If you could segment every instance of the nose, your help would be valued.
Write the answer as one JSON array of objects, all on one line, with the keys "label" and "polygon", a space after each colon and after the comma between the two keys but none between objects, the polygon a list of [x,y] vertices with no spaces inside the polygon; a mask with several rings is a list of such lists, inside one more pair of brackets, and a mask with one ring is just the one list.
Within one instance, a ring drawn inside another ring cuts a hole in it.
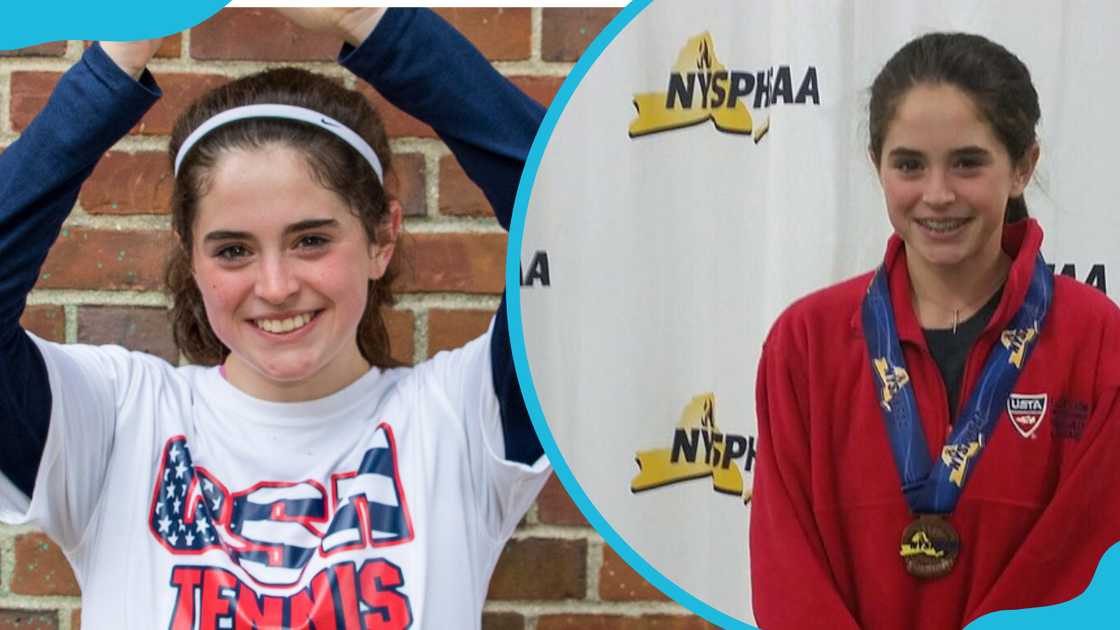
[{"label": "nose", "polygon": [[931,207],[938,208],[947,206],[951,204],[955,201],[956,197],[946,172],[940,169],[932,169],[927,177],[926,184],[923,190],[923,202]]},{"label": "nose", "polygon": [[263,256],[259,264],[254,290],[257,297],[272,304],[282,304],[299,291],[299,281],[290,264],[283,256]]}]

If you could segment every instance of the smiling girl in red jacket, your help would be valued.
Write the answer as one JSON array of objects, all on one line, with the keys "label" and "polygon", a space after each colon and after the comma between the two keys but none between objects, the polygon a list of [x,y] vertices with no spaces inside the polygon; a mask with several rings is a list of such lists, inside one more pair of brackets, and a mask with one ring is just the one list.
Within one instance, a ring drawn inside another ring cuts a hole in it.
[{"label": "smiling girl in red jacket", "polygon": [[1119,449],[1120,311],[1104,294],[1064,276],[1055,277],[1039,254],[1043,231],[1028,215],[1023,197],[1040,155],[1035,129],[1041,112],[1026,65],[1001,46],[977,35],[934,33],[910,41],[889,60],[871,86],[869,153],[882,185],[893,234],[880,269],[800,299],[780,317],[766,341],[758,374],[759,464],[752,503],[751,546],[754,610],[761,628],[958,628],[986,612],[1058,603],[1085,589],[1105,549],[1120,537],[1120,484],[1112,456]]}]

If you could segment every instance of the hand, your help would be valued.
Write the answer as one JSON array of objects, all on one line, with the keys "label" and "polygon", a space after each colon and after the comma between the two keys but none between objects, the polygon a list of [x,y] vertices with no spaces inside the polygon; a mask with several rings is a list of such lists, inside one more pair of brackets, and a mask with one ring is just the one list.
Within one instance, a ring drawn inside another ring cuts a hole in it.
[{"label": "hand", "polygon": [[379,22],[386,9],[382,8],[293,8],[289,7],[274,9],[293,22],[306,29],[316,32],[331,33],[343,39],[353,46],[359,46],[369,35]]},{"label": "hand", "polygon": [[124,71],[138,80],[147,64],[161,45],[162,38],[153,39],[122,42],[102,41],[100,44],[105,53]]}]

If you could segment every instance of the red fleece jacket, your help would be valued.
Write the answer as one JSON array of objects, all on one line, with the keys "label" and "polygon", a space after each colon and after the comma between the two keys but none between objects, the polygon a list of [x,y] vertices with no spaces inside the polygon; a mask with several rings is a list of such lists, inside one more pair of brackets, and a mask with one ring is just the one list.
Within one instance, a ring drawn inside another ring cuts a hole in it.
[{"label": "red fleece jacket", "polygon": [[[901,492],[876,394],[859,311],[872,274],[866,274],[802,298],[781,315],[766,341],[757,377],[758,465],[753,490],[750,538],[754,606],[757,622],[765,630],[788,628],[957,628],[990,611],[1053,604],[1079,595],[1088,584],[1104,551],[1120,538],[1120,311],[1105,294],[1062,275],[1056,278],[1052,306],[1032,354],[1012,393],[1046,395],[1046,407],[1040,425],[1027,437],[1014,426],[1005,409],[949,520],[961,537],[961,553],[950,576],[924,582],[907,574],[899,554],[901,533],[912,517]],[[945,388],[912,308],[904,247],[897,235],[889,241],[885,259],[901,343],[932,458],[939,453],[951,426]],[[1014,260],[999,306],[968,356],[961,393],[965,398],[977,380],[989,351],[1024,299],[1042,237],[1040,226],[1032,220],[1006,226],[1002,245]]]}]

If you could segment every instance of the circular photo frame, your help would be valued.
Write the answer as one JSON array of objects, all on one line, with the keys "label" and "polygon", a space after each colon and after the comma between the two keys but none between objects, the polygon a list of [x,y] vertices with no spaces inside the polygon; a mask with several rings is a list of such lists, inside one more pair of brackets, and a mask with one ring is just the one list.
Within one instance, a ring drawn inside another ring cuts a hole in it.
[{"label": "circular photo frame", "polygon": [[[1107,279],[1120,262],[1112,241],[1120,230],[1101,181],[1112,127],[1107,99],[1070,98],[1069,85],[1109,85],[1095,50],[1116,48],[1103,26],[1117,10],[1039,5],[1033,11],[1014,10],[1010,2],[921,6],[866,0],[821,5],[636,2],[626,7],[590,46],[557,95],[531,153],[517,202],[507,258],[507,285],[514,350],[523,392],[558,477],[593,526],[625,561],[665,593],[719,627],[752,627],[751,587],[768,577],[751,574],[748,547],[751,491],[759,450],[755,382],[764,340],[778,316],[800,297],[879,266],[891,230],[875,165],[868,157],[868,88],[887,59],[907,41],[930,31],[972,31],[1004,44],[1029,66],[1044,114],[1037,136],[1044,157],[1025,195],[1032,216],[1047,230],[1043,254],[1055,271],[1117,298]],[[1060,445],[1073,418],[1052,403],[1046,425],[1024,437],[1010,414],[997,439],[1026,439],[1040,434]],[[873,455],[893,475],[890,452]],[[837,367],[822,359],[808,369],[826,371]],[[852,412],[837,404],[838,419]]]}]

